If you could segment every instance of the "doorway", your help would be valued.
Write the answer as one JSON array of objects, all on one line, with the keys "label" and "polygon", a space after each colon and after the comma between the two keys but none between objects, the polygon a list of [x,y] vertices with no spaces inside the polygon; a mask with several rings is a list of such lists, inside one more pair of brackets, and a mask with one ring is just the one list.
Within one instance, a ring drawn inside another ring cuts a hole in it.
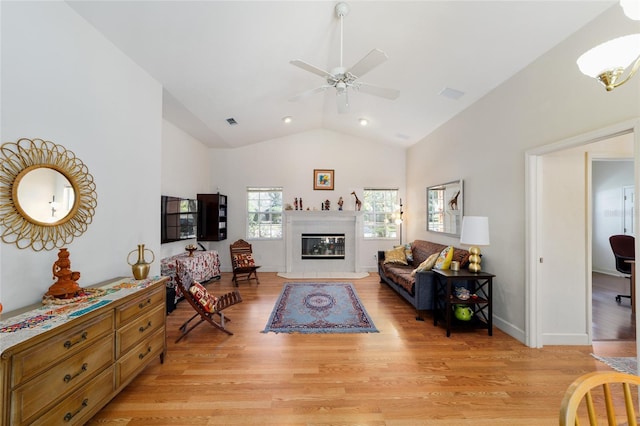
[{"label": "doorway", "polygon": [[[640,120],[633,120],[526,152],[526,279],[527,283],[526,342],[529,347],[540,347],[547,345],[592,345],[592,277],[592,234],[591,159],[599,155],[610,154],[610,148],[600,146],[609,140],[626,135],[637,157],[640,144]],[[634,185],[638,185],[638,172],[634,176]],[[567,189],[567,181],[571,188]]]}]

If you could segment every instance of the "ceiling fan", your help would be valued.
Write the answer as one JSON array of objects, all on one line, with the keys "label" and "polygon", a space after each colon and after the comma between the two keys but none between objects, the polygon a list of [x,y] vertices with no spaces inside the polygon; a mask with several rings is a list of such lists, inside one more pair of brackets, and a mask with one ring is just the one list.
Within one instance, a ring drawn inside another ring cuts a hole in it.
[{"label": "ceiling fan", "polygon": [[288,100],[295,101],[312,94],[322,92],[332,87],[336,89],[338,113],[346,113],[349,109],[348,93],[350,89],[393,100],[399,96],[398,90],[376,86],[357,80],[362,76],[388,59],[386,54],[378,49],[374,49],[349,69],[343,67],[343,20],[350,10],[349,6],[344,1],[335,5],[336,14],[340,20],[340,65],[329,72],[298,59],[290,61],[291,64],[322,77],[327,81],[321,86],[301,93]]}]

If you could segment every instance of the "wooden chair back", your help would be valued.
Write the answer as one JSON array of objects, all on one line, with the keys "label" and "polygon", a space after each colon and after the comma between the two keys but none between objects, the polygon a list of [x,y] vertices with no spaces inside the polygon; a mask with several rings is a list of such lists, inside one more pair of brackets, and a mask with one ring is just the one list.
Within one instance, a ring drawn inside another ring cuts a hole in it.
[{"label": "wooden chair back", "polygon": [[[560,426],[577,426],[582,424],[594,426],[600,424],[607,424],[611,426],[626,422],[629,426],[637,426],[636,407],[638,399],[637,388],[640,384],[640,376],[616,372],[599,371],[585,374],[574,381],[567,389],[561,404],[559,420]],[[580,419],[585,419],[586,423],[581,423]],[[616,413],[617,408],[620,418]]]},{"label": "wooden chair back", "polygon": [[252,255],[252,245],[244,240],[240,239],[230,245],[230,252],[232,263],[232,265],[235,269],[237,266],[235,260],[235,255],[242,254]]},{"label": "wooden chair back", "polygon": [[[240,239],[230,245],[230,258],[231,258],[233,274],[232,281],[238,287],[238,280],[242,279],[248,281],[255,278],[257,284],[259,284],[259,279],[257,275],[257,269],[261,268],[254,263],[253,258],[252,245],[244,240]],[[243,263],[241,264],[236,261],[236,258],[241,255],[248,256],[250,255],[251,259],[251,264]]]}]

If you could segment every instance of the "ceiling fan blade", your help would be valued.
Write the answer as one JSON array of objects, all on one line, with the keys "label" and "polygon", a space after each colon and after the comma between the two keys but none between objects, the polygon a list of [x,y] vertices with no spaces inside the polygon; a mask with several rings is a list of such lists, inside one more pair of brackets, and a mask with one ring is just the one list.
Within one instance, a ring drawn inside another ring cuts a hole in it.
[{"label": "ceiling fan blade", "polygon": [[400,93],[398,90],[394,89],[386,88],[377,86],[362,82],[357,81],[353,83],[352,87],[356,90],[369,94],[376,96],[382,97],[387,99],[394,100],[398,98]]},{"label": "ceiling fan blade", "polygon": [[290,98],[289,97],[289,101],[296,101],[314,94],[322,92],[329,88],[334,87],[332,86],[327,84],[319,87],[302,92]]},{"label": "ceiling fan blade", "polygon": [[343,114],[349,112],[348,92],[346,89],[341,91],[337,91],[336,96],[338,113]]},{"label": "ceiling fan blade", "polygon": [[349,73],[358,78],[362,76],[377,66],[384,62],[388,59],[387,55],[382,51],[378,49],[374,49],[371,51],[357,63],[347,71]]},{"label": "ceiling fan blade", "polygon": [[315,66],[300,60],[291,60],[290,63],[291,64],[305,70],[320,76],[326,78],[330,77],[335,79],[335,77],[330,73]]}]

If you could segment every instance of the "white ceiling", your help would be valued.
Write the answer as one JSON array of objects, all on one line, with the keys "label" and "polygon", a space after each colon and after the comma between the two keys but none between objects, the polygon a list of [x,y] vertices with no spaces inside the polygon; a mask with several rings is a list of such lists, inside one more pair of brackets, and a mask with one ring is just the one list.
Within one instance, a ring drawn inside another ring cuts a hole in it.
[{"label": "white ceiling", "polygon": [[[368,139],[410,147],[618,1],[353,1],[348,2],[351,10],[344,20],[344,66],[351,67],[374,47],[383,50],[389,59],[360,79],[364,82],[400,90],[400,97],[393,101],[358,92],[350,94],[350,113],[338,115],[333,88],[292,103],[288,98],[323,84],[323,78],[288,64],[290,60],[299,59],[329,71],[340,64],[340,22],[334,11],[336,1],[67,1],[83,17],[164,86],[164,117],[211,147],[239,147],[316,128],[324,128]],[[466,94],[456,101],[438,94],[446,86]],[[371,121],[368,127],[358,126],[361,116]],[[281,119],[291,115],[294,121],[286,126]],[[239,123],[231,127],[225,119],[233,117]]]}]

